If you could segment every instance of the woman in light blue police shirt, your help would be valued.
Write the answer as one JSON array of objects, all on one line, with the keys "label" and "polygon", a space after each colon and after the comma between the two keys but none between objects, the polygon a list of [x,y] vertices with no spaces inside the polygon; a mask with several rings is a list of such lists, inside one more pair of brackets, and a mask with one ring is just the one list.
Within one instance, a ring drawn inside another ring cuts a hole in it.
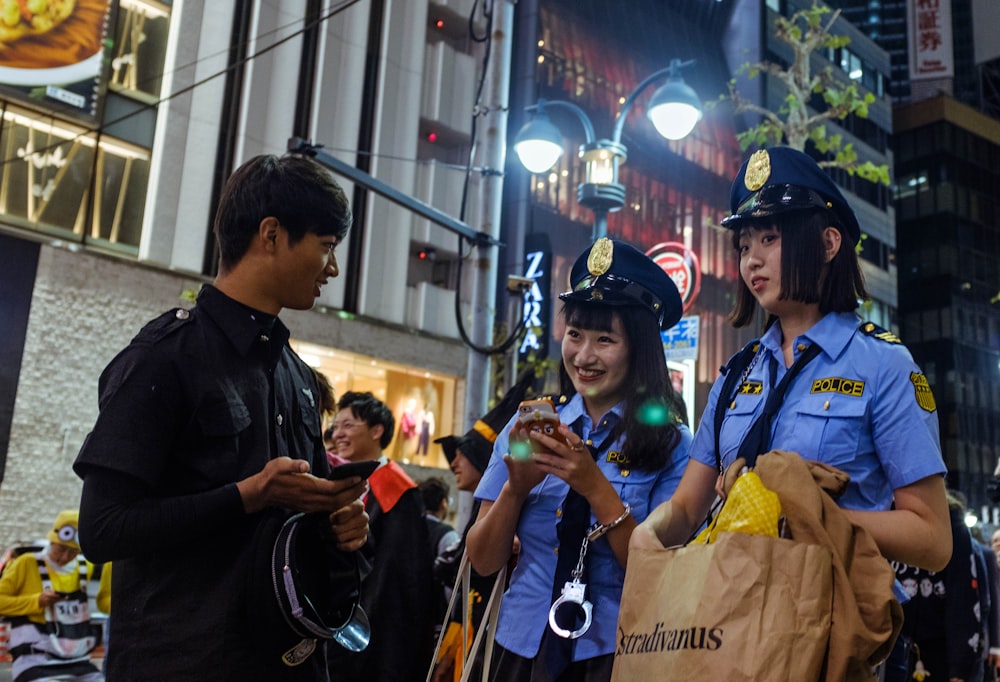
[{"label": "woman in light blue police shirt", "polygon": [[951,540],[935,403],[926,379],[897,337],[855,316],[859,300],[867,297],[855,248],[860,238],[860,224],[838,188],[810,156],[785,146],[755,152],[742,167],[731,189],[732,213],[722,224],[733,230],[741,277],[737,301],[730,317],[735,327],[750,325],[759,307],[767,316],[758,348],[744,371],[734,395],[720,397],[724,376],[715,382],[692,447],[691,459],[675,495],[638,526],[631,539],[631,547],[654,548],[682,543],[704,518],[715,496],[717,475],[714,424],[716,410],[725,410],[718,443],[723,467],[736,459],[769,394],[798,359],[818,343],[818,353],[792,380],[769,430],[762,430],[762,453],[774,447],[837,467],[851,476],[847,491],[837,502],[854,522],[868,530],[886,558],[932,570],[942,570],[951,555]]},{"label": "woman in light blue police shirt", "polygon": [[514,418],[497,438],[493,455],[475,496],[483,501],[478,518],[468,535],[467,548],[474,569],[483,575],[497,571],[508,561],[516,533],[520,553],[499,613],[492,679],[513,682],[532,680],[585,680],[598,682],[610,679],[628,538],[636,523],[672,494],[686,466],[691,434],[679,417],[685,408],[673,391],[663,355],[660,331],[674,326],[682,314],[682,302],[670,277],[647,256],[627,244],[602,238],[578,258],[570,274],[573,290],[562,294],[565,329],[562,342],[560,425],[554,437],[531,432],[536,454],[518,455],[528,433]]}]

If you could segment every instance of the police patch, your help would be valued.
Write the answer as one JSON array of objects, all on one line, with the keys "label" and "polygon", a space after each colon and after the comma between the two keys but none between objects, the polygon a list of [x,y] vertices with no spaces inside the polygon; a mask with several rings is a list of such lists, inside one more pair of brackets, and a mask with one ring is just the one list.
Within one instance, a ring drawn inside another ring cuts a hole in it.
[{"label": "police patch", "polygon": [[605,460],[610,463],[625,464],[629,464],[629,459],[622,454],[621,452],[613,450],[609,450]]},{"label": "police patch", "polygon": [[738,394],[743,395],[761,395],[763,386],[761,382],[753,381],[746,381],[739,387]]},{"label": "police patch", "polygon": [[916,402],[923,409],[929,412],[934,412],[936,409],[936,403],[926,377],[921,373],[910,373],[910,381],[914,386]]},{"label": "police patch", "polygon": [[862,397],[865,386],[865,382],[851,379],[836,377],[818,379],[813,382],[810,393],[837,393],[850,396]]}]

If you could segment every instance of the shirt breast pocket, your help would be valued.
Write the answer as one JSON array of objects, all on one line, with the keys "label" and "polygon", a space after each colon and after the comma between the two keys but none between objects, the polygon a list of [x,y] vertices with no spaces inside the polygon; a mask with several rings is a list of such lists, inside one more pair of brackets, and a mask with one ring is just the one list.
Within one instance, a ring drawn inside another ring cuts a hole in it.
[{"label": "shirt breast pocket", "polygon": [[227,398],[205,404],[198,410],[197,419],[201,430],[207,439],[218,440],[217,445],[221,445],[231,440],[231,445],[235,450],[239,434],[250,426],[251,420],[249,408],[243,402],[233,398]]},{"label": "shirt breast pocket", "polygon": [[802,443],[801,454],[833,465],[851,459],[856,455],[867,417],[868,402],[865,398],[824,393],[806,395],[796,401],[795,437]]},{"label": "shirt breast pocket", "polygon": [[[761,403],[761,396],[737,396],[732,403],[717,405],[717,409],[724,409],[725,413],[719,439],[719,450],[724,466],[729,464],[736,456],[741,444],[755,422]],[[714,423],[707,426],[714,429]]]}]

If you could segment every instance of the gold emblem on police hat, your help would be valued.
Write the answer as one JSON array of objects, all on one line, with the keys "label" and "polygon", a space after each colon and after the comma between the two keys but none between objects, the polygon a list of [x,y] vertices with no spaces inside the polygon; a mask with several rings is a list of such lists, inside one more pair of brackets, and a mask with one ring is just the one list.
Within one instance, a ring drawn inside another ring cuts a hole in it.
[{"label": "gold emblem on police hat", "polygon": [[763,187],[769,178],[771,173],[771,168],[769,155],[766,150],[761,149],[753,153],[748,161],[744,179],[744,183],[747,189],[752,192],[758,190]]},{"label": "gold emblem on police hat", "polygon": [[613,260],[613,242],[606,237],[602,237],[595,242],[592,247],[587,262],[588,270],[591,275],[596,277],[602,275],[607,272],[611,265]]}]

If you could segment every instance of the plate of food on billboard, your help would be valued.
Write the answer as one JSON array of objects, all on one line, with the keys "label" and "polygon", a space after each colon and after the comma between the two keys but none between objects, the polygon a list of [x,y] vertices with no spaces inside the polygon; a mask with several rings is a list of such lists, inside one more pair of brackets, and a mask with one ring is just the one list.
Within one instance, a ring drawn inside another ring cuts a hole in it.
[{"label": "plate of food on billboard", "polygon": [[93,115],[103,62],[104,43],[108,27],[110,0],[0,0],[0,86],[36,103],[48,100],[62,109],[68,107],[81,113]]}]

